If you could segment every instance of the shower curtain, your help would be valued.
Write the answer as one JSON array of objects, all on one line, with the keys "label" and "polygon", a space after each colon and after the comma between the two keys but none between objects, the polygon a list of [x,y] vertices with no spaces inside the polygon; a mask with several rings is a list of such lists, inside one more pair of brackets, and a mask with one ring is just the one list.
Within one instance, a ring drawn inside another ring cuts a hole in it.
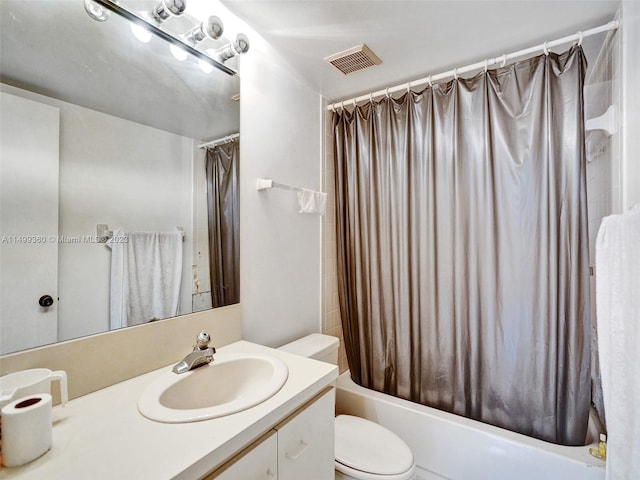
[{"label": "shower curtain", "polygon": [[575,46],[566,53],[543,55],[474,76],[428,87],[420,93],[409,92],[399,99],[387,98],[333,115],[336,178],[339,298],[346,350],[352,378],[363,386],[556,443],[571,445],[584,444],[590,403],[590,326],[586,194],[582,89],[586,62],[581,47]]},{"label": "shower curtain", "polygon": [[209,259],[212,308],[233,304],[239,302],[239,257],[240,253],[239,244],[239,139],[228,143],[223,144],[207,149],[205,166],[207,185],[208,224],[209,238]]}]

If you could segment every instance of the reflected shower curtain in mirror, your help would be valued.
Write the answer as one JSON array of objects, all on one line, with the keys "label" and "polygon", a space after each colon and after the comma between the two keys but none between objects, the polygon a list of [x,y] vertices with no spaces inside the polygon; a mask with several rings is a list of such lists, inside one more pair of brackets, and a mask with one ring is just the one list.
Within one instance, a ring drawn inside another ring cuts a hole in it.
[{"label": "reflected shower curtain in mirror", "polygon": [[209,232],[209,255],[212,308],[239,303],[239,139],[236,140],[207,149],[205,166],[207,183],[208,226]]},{"label": "reflected shower curtain in mirror", "polygon": [[459,78],[397,99],[388,98],[333,115],[336,178],[339,298],[348,363],[354,380],[363,386],[553,442],[571,445],[584,444],[590,403],[590,324],[586,193],[582,91],[586,61],[580,46],[561,54],[543,55],[466,79]]}]

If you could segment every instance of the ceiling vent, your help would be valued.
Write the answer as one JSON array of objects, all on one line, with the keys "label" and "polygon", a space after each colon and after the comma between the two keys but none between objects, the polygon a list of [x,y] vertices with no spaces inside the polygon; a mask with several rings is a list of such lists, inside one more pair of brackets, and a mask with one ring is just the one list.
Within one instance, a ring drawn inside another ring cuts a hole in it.
[{"label": "ceiling vent", "polygon": [[345,75],[359,71],[383,63],[366,45],[363,44],[329,56],[324,59],[335,67]]}]

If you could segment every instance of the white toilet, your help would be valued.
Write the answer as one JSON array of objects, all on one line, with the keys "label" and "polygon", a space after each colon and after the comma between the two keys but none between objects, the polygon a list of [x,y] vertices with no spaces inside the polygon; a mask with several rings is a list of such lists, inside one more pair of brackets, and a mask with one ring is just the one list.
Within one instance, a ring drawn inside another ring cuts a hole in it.
[{"label": "white toilet", "polygon": [[[387,429],[369,420],[349,415],[338,415],[335,420],[335,480],[415,480],[415,464],[412,452],[403,440]],[[339,341],[336,337],[320,334],[312,334],[280,347],[284,351],[337,365]]]}]

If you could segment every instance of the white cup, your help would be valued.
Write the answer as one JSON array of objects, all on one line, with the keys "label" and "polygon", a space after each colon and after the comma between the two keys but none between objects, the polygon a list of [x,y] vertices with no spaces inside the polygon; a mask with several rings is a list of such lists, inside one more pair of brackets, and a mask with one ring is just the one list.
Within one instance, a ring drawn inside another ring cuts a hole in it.
[{"label": "white cup", "polygon": [[44,368],[37,368],[19,371],[0,377],[0,409],[15,399],[34,394],[51,393],[51,380],[59,382],[61,402],[64,406],[68,401],[67,375],[65,371],[54,371]]}]

